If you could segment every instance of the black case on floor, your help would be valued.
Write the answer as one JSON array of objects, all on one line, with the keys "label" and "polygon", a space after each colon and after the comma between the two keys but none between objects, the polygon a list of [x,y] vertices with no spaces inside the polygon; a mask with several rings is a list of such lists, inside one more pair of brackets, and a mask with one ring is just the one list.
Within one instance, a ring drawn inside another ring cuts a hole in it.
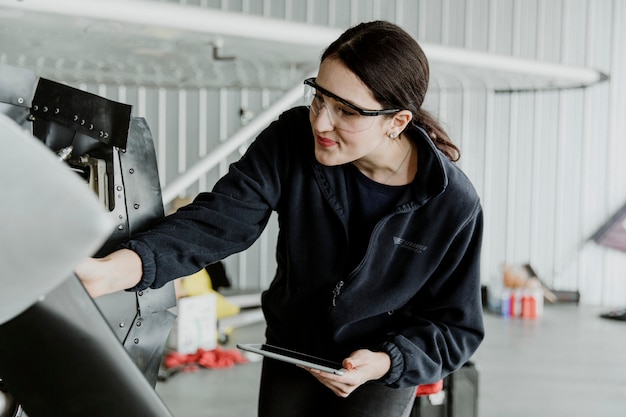
[{"label": "black case on floor", "polygon": [[419,396],[417,397],[410,417],[478,417],[478,372],[473,362],[469,362],[458,370],[444,379],[444,386],[442,392],[430,395]]}]

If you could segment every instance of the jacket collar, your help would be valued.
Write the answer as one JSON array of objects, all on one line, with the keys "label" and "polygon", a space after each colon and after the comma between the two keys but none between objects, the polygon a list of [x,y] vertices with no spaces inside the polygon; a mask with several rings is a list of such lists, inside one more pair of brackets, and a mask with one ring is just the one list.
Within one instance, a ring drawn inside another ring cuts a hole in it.
[{"label": "jacket collar", "polygon": [[[414,210],[418,208],[434,197],[444,192],[448,184],[447,170],[452,163],[439,151],[423,129],[415,127],[408,131],[409,137],[418,145],[418,172],[411,186],[407,201],[398,207],[397,211],[402,212]],[[323,193],[342,221],[347,221],[348,211],[347,191],[345,170],[348,166],[325,166],[319,163],[312,154],[312,166],[314,175]]]},{"label": "jacket collar", "polygon": [[447,169],[450,169],[452,163],[435,145],[422,128],[418,127],[414,127],[407,132],[418,147],[418,172],[413,181],[412,186],[411,201],[419,207],[434,197],[444,192],[448,185],[448,176]]}]

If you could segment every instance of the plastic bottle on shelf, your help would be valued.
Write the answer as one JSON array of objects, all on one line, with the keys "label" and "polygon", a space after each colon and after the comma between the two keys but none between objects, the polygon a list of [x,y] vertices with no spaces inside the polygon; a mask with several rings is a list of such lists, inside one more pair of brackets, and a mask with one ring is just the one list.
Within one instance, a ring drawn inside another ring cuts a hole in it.
[{"label": "plastic bottle on shelf", "polygon": [[511,290],[507,288],[503,288],[500,300],[500,310],[501,316],[506,318],[510,317],[510,304]]}]

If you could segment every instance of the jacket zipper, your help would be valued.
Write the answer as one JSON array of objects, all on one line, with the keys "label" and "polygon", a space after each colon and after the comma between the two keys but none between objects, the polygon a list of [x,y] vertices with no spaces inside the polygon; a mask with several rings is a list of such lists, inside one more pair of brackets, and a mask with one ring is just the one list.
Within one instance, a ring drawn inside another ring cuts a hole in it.
[{"label": "jacket zipper", "polygon": [[342,287],[343,287],[344,283],[344,281],[339,281],[333,290],[333,294],[332,303],[333,307],[336,306],[336,300],[339,295],[340,295]]},{"label": "jacket zipper", "polygon": [[[342,289],[345,284],[345,280],[339,280],[336,284],[332,292],[333,295],[332,300],[332,305],[334,308],[337,304],[337,299],[341,293]],[[372,236],[382,227],[381,224],[384,219],[391,216],[392,214],[385,216],[378,222],[374,228],[370,237],[370,241],[372,240]],[[364,256],[360,263],[362,263],[365,259],[369,253],[371,244],[368,244],[368,247]],[[349,275],[348,278],[352,278],[351,277],[354,272],[353,270]],[[359,264],[355,270],[361,265]],[[347,231],[346,234],[347,237]]]}]

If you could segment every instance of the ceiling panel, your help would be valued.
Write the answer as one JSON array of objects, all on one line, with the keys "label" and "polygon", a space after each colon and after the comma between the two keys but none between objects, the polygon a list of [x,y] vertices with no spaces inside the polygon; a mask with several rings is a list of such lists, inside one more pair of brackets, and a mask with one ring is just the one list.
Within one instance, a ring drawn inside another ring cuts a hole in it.
[{"label": "ceiling panel", "polygon": [[[39,76],[65,82],[178,88],[249,87],[288,89],[316,70],[322,49],[340,34],[340,29],[234,13],[188,5],[148,1],[110,0],[106,1],[86,0],[30,0],[26,1],[0,0],[0,63],[31,69]],[[553,63],[539,62],[469,50],[421,43],[431,63],[431,89],[485,89],[504,92],[586,86],[606,79],[605,75],[592,69],[569,67]]]}]

